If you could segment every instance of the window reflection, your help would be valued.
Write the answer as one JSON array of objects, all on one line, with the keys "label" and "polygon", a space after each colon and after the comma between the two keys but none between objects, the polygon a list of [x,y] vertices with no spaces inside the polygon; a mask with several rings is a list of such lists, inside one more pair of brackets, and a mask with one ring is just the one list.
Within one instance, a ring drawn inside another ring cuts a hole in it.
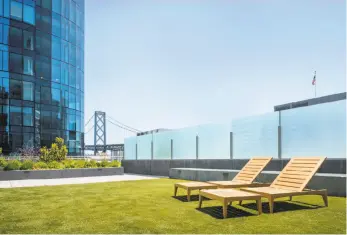
[{"label": "window reflection", "polygon": [[33,126],[33,108],[29,107],[23,107],[23,125],[26,126]]},{"label": "window reflection", "polygon": [[25,31],[24,29],[23,34],[23,40],[24,38],[23,43],[24,43],[23,48],[29,50],[34,50],[34,44],[33,33],[31,32]]},{"label": "window reflection", "polygon": [[21,107],[14,106],[10,106],[10,125],[20,125],[18,126],[22,125],[22,118],[21,111]]}]

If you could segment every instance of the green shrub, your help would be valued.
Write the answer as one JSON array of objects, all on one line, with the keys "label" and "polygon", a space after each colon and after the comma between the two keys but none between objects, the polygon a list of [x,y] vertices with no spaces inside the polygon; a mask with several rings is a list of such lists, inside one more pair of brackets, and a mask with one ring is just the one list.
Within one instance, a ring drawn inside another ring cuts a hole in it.
[{"label": "green shrub", "polygon": [[5,158],[1,157],[0,160],[0,167],[5,167],[7,164],[7,160],[6,162]]},{"label": "green shrub", "polygon": [[106,160],[102,160],[100,163],[99,167],[108,167],[109,166],[109,162]]},{"label": "green shrub", "polygon": [[75,160],[74,162],[75,168],[85,168],[86,161],[84,160]]},{"label": "green shrub", "polygon": [[47,169],[48,167],[46,163],[41,161],[40,162],[36,162],[34,165],[34,169]]},{"label": "green shrub", "polygon": [[63,164],[56,161],[51,161],[53,162],[49,162],[47,165],[49,169],[64,169],[64,165]]},{"label": "green shrub", "polygon": [[121,165],[121,163],[119,161],[115,160],[111,162],[110,162],[108,166],[111,167],[120,167]]},{"label": "green shrub", "polygon": [[84,167],[87,168],[96,168],[97,166],[97,162],[95,160],[91,160],[89,161],[85,161],[85,163]]},{"label": "green shrub", "polygon": [[65,168],[68,169],[75,168],[75,162],[71,159],[65,159],[67,160],[63,160],[62,162]]},{"label": "green shrub", "polygon": [[8,160],[6,167],[5,165],[4,170],[8,171],[13,170],[19,170],[21,166],[21,162],[17,160],[10,160],[9,162]]},{"label": "green shrub", "polygon": [[44,145],[44,147],[40,149],[40,160],[44,162],[47,162],[56,161],[60,162],[65,160],[68,152],[66,145],[64,145],[64,139],[57,137],[54,144],[53,142],[50,149],[47,149]]},{"label": "green shrub", "polygon": [[27,160],[23,161],[23,162],[20,168],[22,170],[29,170],[33,169],[34,164],[32,160]]}]

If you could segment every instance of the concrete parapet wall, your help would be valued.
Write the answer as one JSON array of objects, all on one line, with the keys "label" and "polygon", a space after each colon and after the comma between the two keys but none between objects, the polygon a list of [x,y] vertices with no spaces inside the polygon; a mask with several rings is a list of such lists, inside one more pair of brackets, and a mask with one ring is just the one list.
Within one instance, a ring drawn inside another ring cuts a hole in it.
[{"label": "concrete parapet wall", "polygon": [[118,167],[116,168],[92,168],[78,169],[50,170],[26,170],[4,171],[0,171],[0,181],[11,180],[16,180],[37,179],[44,179],[65,178],[86,177],[99,176],[120,175],[124,175],[124,167]]},{"label": "concrete parapet wall", "polygon": [[[197,160],[123,160],[122,165],[126,173],[144,174],[148,175],[169,176],[169,172],[171,168],[192,168],[215,169],[219,169],[240,170],[247,163],[249,159],[243,159],[205,160],[199,159]],[[318,172],[319,173],[346,174],[346,159],[328,159],[323,162],[321,167]],[[273,159],[266,167],[263,171],[281,171],[287,163],[288,163],[289,159]]]}]

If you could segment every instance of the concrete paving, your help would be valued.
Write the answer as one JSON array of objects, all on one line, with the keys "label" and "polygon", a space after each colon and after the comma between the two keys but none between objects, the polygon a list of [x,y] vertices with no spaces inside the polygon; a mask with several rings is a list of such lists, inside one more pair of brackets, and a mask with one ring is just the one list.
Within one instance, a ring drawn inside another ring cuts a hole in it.
[{"label": "concrete paving", "polygon": [[88,177],[69,178],[49,179],[22,180],[0,181],[0,188],[9,188],[26,187],[49,186],[59,185],[78,184],[97,183],[104,182],[127,181],[139,180],[158,179],[164,177],[150,176],[130,174],[125,174],[123,175],[106,176]]}]

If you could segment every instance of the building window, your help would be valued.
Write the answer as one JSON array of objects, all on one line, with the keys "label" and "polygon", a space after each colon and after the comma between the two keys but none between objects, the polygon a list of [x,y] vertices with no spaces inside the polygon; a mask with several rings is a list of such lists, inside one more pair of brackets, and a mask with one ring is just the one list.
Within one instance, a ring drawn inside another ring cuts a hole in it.
[{"label": "building window", "polygon": [[68,85],[69,83],[69,68],[68,64],[62,62],[61,65],[61,80],[62,84]]},{"label": "building window", "polygon": [[23,107],[23,125],[26,126],[33,126],[33,108],[29,107]]},{"label": "building window", "polygon": [[23,56],[23,59],[24,69],[23,73],[27,75],[32,75],[34,74],[33,69],[33,61],[32,57],[27,56]]},{"label": "building window", "polygon": [[60,129],[61,127],[61,117],[60,112],[52,112],[52,128],[56,129]]},{"label": "building window", "polygon": [[70,92],[69,97],[69,108],[74,109],[76,109],[76,96],[75,92]]},{"label": "building window", "polygon": [[22,55],[11,53],[10,54],[10,71],[16,73],[22,73]]},{"label": "building window", "polygon": [[10,107],[10,125],[18,125],[18,126],[22,125],[22,118],[21,107],[11,106]]},{"label": "building window", "polygon": [[69,46],[69,63],[75,66],[76,66],[76,47],[71,44],[69,44],[70,48]]},{"label": "building window", "polygon": [[17,2],[12,0],[11,3],[11,18],[18,20],[22,20],[22,7],[23,7],[22,3]]},{"label": "building window", "polygon": [[23,100],[34,101],[34,87],[33,83],[29,82],[23,81]]},{"label": "building window", "polygon": [[35,25],[35,9],[33,7],[26,5],[25,4],[23,9],[24,11],[23,17],[23,21],[29,24],[34,25]]},{"label": "building window", "polygon": [[69,93],[66,89],[62,94],[63,94],[63,99],[62,97],[63,105],[64,107],[68,107],[69,103]]},{"label": "building window", "polygon": [[61,62],[53,59],[52,62],[52,81],[60,83],[61,77]]},{"label": "building window", "polygon": [[50,87],[41,87],[41,103],[46,104],[51,104],[51,91]]},{"label": "building window", "polygon": [[22,82],[17,80],[11,79],[10,80],[10,98],[13,99],[18,99],[18,100],[22,99]]},{"label": "building window", "polygon": [[56,13],[61,14],[61,0],[53,0],[52,3],[52,11]]},{"label": "building window", "polygon": [[63,40],[61,42],[61,60],[67,63],[69,63],[69,47],[68,42],[67,42]]},{"label": "building window", "polygon": [[52,13],[52,34],[56,36],[61,37],[61,19],[60,15],[56,14],[57,13]]},{"label": "building window", "polygon": [[24,40],[23,41],[24,43],[23,48],[29,50],[34,50],[34,39],[33,34],[32,32],[24,31],[23,32],[23,36]]},{"label": "building window", "polygon": [[52,20],[51,13],[50,11],[43,8],[36,8],[36,27],[41,30],[48,33],[51,33],[52,24],[51,23]]},{"label": "building window", "polygon": [[47,111],[41,111],[41,124],[42,128],[47,129],[51,128],[51,112]]},{"label": "building window", "polygon": [[9,79],[7,78],[2,78],[1,80],[0,78],[1,83],[0,81],[0,99],[8,99],[9,97]]},{"label": "building window", "polygon": [[70,22],[70,34],[69,38],[71,43],[76,44],[76,25],[74,23]]},{"label": "building window", "polygon": [[52,105],[55,105],[60,106],[60,101],[61,97],[60,93],[60,89],[56,89],[52,88]]},{"label": "building window", "polygon": [[52,8],[52,1],[57,1],[55,0],[41,0],[41,6],[46,9],[51,10]]},{"label": "building window", "polygon": [[9,41],[11,46],[16,47],[22,47],[22,30],[18,28],[12,27],[10,27],[9,36]]},{"label": "building window", "polygon": [[67,0],[62,0],[62,14],[65,18],[69,19],[69,2],[71,1]]},{"label": "building window", "polygon": [[70,4],[71,2],[70,7],[70,20],[75,23],[76,23],[76,6],[75,2],[71,1]]},{"label": "building window", "polygon": [[75,67],[70,65],[69,68],[69,86],[70,86],[75,88],[76,86],[76,69]]},{"label": "building window", "polygon": [[41,79],[51,80],[51,73],[50,68],[51,70],[50,60],[49,58],[42,56],[36,56],[35,66],[36,76],[37,77]]},{"label": "building window", "polygon": [[9,120],[9,106],[5,105],[0,105],[0,130],[3,132],[7,130],[8,132]]},{"label": "building window", "polygon": [[52,58],[59,60],[61,59],[61,42],[60,38],[53,36],[52,37]]},{"label": "building window", "polygon": [[33,147],[34,145],[34,133],[23,133],[23,145],[29,147]]},{"label": "building window", "polygon": [[61,35],[62,39],[66,40],[67,42],[69,39],[69,21],[67,20],[63,17],[61,17]]},{"label": "building window", "polygon": [[81,97],[78,93],[76,96],[76,110],[80,111],[81,109]]},{"label": "building window", "polygon": [[20,133],[11,133],[10,136],[11,137],[10,140],[11,147],[12,151],[17,151],[17,149],[22,147],[22,134]]},{"label": "building window", "polygon": [[76,116],[74,115],[69,115],[69,128],[68,130],[72,131],[76,131]]},{"label": "building window", "polygon": [[36,52],[41,55],[44,55],[48,57],[51,57],[51,36],[48,34],[44,33],[40,31],[36,31]]}]

